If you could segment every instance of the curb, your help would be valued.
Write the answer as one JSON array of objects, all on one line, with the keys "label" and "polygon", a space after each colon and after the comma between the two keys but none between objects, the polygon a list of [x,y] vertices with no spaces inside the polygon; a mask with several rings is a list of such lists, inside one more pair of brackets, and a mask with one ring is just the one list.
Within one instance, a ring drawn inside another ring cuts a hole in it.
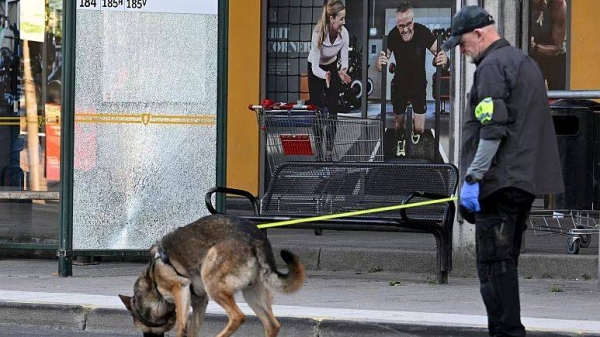
[{"label": "curb", "polygon": [[36,325],[64,329],[81,330],[85,330],[88,310],[82,306],[57,304],[43,304],[27,303],[5,302],[0,302],[0,316],[3,324],[30,325],[33,321]]},{"label": "curb", "polygon": [[[104,333],[134,333],[139,332],[134,329],[129,312],[124,309],[98,307],[82,305],[32,303],[0,302],[0,316],[4,318],[1,324],[52,327],[58,329]],[[292,317],[283,315],[277,318],[281,324],[280,336],[307,336],[320,337],[365,336],[383,337],[392,336],[459,336],[466,337],[486,335],[487,331],[486,327],[480,324],[458,324],[452,325],[444,323],[434,324],[413,322],[407,323],[384,322],[338,319],[334,317]],[[225,314],[207,313],[202,329],[203,334],[210,335],[215,335],[226,325],[227,319]],[[246,321],[236,333],[241,336],[260,336],[264,334],[262,323],[254,316],[248,315]],[[528,330],[528,337],[600,336],[596,334],[576,331],[570,332],[554,332],[542,330]],[[422,312],[424,318],[431,314]]]}]

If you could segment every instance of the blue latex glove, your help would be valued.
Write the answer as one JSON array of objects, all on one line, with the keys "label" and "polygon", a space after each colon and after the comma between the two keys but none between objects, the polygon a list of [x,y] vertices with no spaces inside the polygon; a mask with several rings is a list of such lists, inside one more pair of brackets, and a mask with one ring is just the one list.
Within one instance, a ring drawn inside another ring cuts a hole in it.
[{"label": "blue latex glove", "polygon": [[479,195],[479,182],[471,184],[464,182],[461,189],[460,194],[460,203],[471,212],[478,212],[481,210],[478,199]]}]

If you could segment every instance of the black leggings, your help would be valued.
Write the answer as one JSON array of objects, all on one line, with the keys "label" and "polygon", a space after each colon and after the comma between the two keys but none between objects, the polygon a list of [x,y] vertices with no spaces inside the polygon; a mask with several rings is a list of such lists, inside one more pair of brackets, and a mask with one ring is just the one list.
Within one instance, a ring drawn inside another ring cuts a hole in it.
[{"label": "black leggings", "polygon": [[310,103],[316,105],[322,110],[326,107],[328,115],[324,116],[314,125],[315,139],[318,157],[322,160],[322,146],[323,130],[326,134],[326,150],[329,152],[333,151],[333,147],[336,131],[336,123],[339,106],[338,102],[342,88],[342,82],[337,69],[337,61],[327,65],[318,66],[325,71],[329,71],[331,75],[329,88],[327,88],[325,79],[322,79],[314,75],[312,71],[312,64],[308,61],[308,83],[310,99]]},{"label": "black leggings", "polygon": [[550,56],[538,55],[534,54],[533,59],[537,62],[541,69],[543,75],[547,82],[549,90],[566,90],[566,54],[561,54],[557,56]]}]

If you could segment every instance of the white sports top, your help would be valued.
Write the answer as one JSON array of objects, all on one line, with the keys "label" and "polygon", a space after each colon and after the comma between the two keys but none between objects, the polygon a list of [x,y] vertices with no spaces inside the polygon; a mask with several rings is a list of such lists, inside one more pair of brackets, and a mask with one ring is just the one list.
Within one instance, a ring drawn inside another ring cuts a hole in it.
[{"label": "white sports top", "polygon": [[318,32],[314,30],[312,35],[311,44],[311,48],[308,56],[308,60],[312,66],[312,71],[314,75],[325,80],[325,71],[320,68],[319,65],[327,65],[337,61],[337,54],[341,51],[341,64],[342,68],[348,68],[349,33],[344,26],[342,32],[333,43],[330,42],[328,28],[326,32],[322,47],[320,51],[317,45],[319,36]]}]

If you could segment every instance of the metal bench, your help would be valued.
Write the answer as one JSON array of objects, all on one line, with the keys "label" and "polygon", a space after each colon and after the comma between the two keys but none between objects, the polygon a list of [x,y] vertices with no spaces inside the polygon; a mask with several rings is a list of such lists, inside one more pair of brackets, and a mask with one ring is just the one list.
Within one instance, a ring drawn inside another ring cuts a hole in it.
[{"label": "metal bench", "polygon": [[[382,163],[372,162],[360,163],[338,162],[287,162],[279,165],[274,171],[267,190],[259,205],[258,200],[248,191],[223,187],[214,187],[206,193],[205,200],[207,209],[213,214],[218,213],[212,204],[212,196],[216,193],[225,193],[247,197],[253,205],[254,215],[243,217],[257,223],[265,223],[290,219],[296,219],[404,204],[451,197],[455,193],[458,181],[458,169],[450,164],[406,163]],[[433,234],[436,240],[437,283],[447,283],[448,273],[452,268],[452,231],[455,208],[454,201],[429,205],[334,219],[322,220],[289,226],[285,228],[308,228],[318,230],[330,230],[385,231],[428,233]]]}]

